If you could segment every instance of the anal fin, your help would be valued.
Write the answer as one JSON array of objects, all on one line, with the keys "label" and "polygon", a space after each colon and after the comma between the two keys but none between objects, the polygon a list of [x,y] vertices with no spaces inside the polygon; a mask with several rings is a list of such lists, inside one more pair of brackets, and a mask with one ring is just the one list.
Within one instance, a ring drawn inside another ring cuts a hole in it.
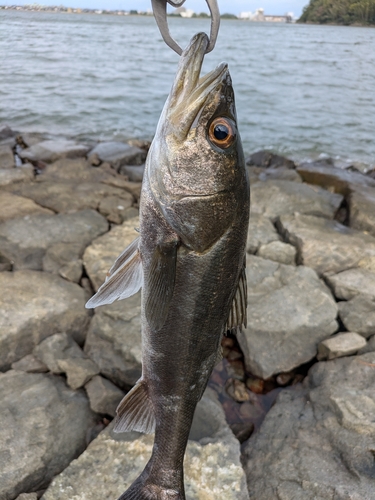
[{"label": "anal fin", "polygon": [[242,327],[243,325],[246,329],[247,323],[247,289],[246,266],[246,261],[244,258],[244,263],[240,275],[239,280],[230,311],[225,330],[228,331],[228,330],[232,331]]},{"label": "anal fin", "polygon": [[145,305],[145,312],[147,321],[153,331],[159,331],[165,323],[168,313],[170,303],[172,299],[174,289],[176,272],[177,250],[177,242],[173,241],[163,245],[157,245],[153,254],[149,274],[149,287],[148,294]]},{"label": "anal fin", "polygon": [[141,379],[123,399],[116,410],[117,414],[115,421],[114,432],[118,433],[122,432],[135,431],[149,434],[155,431],[155,417],[151,401],[148,395],[147,383]]}]

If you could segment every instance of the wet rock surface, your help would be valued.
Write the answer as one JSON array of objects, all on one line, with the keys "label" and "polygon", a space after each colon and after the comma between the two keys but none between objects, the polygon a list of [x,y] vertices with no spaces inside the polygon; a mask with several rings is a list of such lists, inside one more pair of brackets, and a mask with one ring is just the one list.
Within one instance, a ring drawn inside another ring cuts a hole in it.
[{"label": "wet rock surface", "polygon": [[373,420],[375,405],[374,380],[375,374],[375,356],[373,352],[361,356],[345,358],[319,363],[312,368],[302,387],[281,393],[274,406],[268,414],[259,432],[253,435],[247,443],[245,450],[245,467],[250,497],[259,500],[268,500],[272,498],[301,500],[366,499],[370,500],[373,496],[375,485],[373,450],[375,443],[375,430]]},{"label": "wet rock surface", "polygon": [[[252,180],[253,202],[247,242],[247,276],[249,287],[248,328],[236,338],[232,333],[222,339],[223,360],[215,367],[207,390],[196,411],[185,462],[187,498],[205,500],[248,499],[240,455],[239,442],[246,452],[242,457],[251,499],[367,500],[375,476],[371,460],[373,445],[373,383],[375,343],[373,276],[375,269],[372,202],[375,190],[375,181],[369,176],[336,168],[333,161],[299,166],[285,158],[262,151],[253,157],[247,169]],[[34,155],[32,164],[0,169],[0,370],[7,372],[0,377],[21,377],[23,382],[0,384],[1,418],[5,446],[0,445],[0,488],[7,484],[6,500],[14,500],[21,494],[40,497],[54,475],[58,474],[44,495],[43,499],[116,499],[143,467],[151,452],[153,437],[136,434],[113,435],[110,422],[120,399],[136,382],[141,374],[140,295],[89,312],[83,305],[105,280],[105,275],[123,249],[137,237],[140,180],[148,144],[143,141],[123,143],[90,145],[82,158],[66,158],[67,150],[55,148],[48,160]],[[44,142],[61,140],[44,134],[20,134],[0,127],[1,147],[22,148],[26,153]],[[2,414],[10,408],[6,416],[17,415],[11,437]]]},{"label": "wet rock surface", "polygon": [[88,147],[82,144],[76,143],[75,141],[60,139],[62,140],[51,140],[43,141],[33,145],[30,147],[23,150],[20,155],[23,160],[30,161],[41,161],[49,163],[61,158],[71,158],[82,157],[86,155],[88,151]]},{"label": "wet rock surface", "polygon": [[5,500],[11,500],[17,497],[19,493],[36,491],[48,485],[52,477],[64,470],[72,460],[78,456],[86,448],[86,433],[95,423],[95,415],[90,409],[86,395],[82,391],[74,392],[68,388],[60,377],[42,374],[27,374],[20,371],[12,370],[4,374],[0,374],[0,398],[1,402],[0,417],[2,424],[0,430],[0,497]]}]

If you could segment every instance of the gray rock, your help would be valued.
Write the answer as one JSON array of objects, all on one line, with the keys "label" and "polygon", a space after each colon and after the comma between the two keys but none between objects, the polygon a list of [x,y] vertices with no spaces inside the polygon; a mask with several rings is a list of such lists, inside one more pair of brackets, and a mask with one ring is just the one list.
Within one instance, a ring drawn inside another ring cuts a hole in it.
[{"label": "gray rock", "polygon": [[99,369],[97,365],[90,359],[82,357],[83,358],[70,358],[62,359],[58,360],[58,365],[61,370],[66,374],[67,378],[67,383],[72,389],[76,390],[82,387],[90,381],[94,377],[98,375]]},{"label": "gray rock", "polygon": [[296,261],[296,254],[297,252],[295,247],[289,244],[284,243],[280,241],[276,241],[263,245],[261,245],[257,252],[257,255],[263,258],[289,265],[295,265]]},{"label": "gray rock", "polygon": [[130,181],[135,182],[142,182],[145,168],[145,164],[141,165],[125,165],[120,168],[119,172],[123,175],[127,176]]},{"label": "gray rock", "polygon": [[90,156],[93,154],[97,154],[101,161],[108,162],[113,165],[116,170],[118,170],[124,165],[141,165],[144,163],[146,156],[146,152],[138,147],[123,143],[114,141],[112,142],[102,142],[95,146],[90,152]]},{"label": "gray rock", "polygon": [[318,344],[337,330],[337,306],[329,290],[312,269],[302,266],[288,266],[254,256],[247,255],[248,304],[248,327],[237,336],[245,358],[245,364],[248,371],[261,378],[266,379],[275,374],[288,372],[316,356]]},{"label": "gray rock", "polygon": [[17,370],[29,373],[45,373],[49,371],[47,366],[32,354],[30,354],[16,362],[12,363],[11,368]]},{"label": "gray rock", "polygon": [[291,160],[285,157],[263,150],[254,153],[246,160],[246,164],[268,169],[271,168],[284,168],[293,169],[296,167],[295,163]]},{"label": "gray rock", "polygon": [[345,327],[349,331],[354,331],[367,338],[375,334],[375,298],[372,298],[365,295],[359,295],[347,302],[339,302],[338,306],[339,308],[339,316]]},{"label": "gray rock", "polygon": [[85,336],[89,319],[88,312],[84,307],[85,301],[85,294],[82,288],[59,277],[51,274],[25,270],[27,271],[4,272],[0,273],[0,288],[1,292],[0,307],[0,370],[7,370],[12,363],[31,353],[34,347],[47,337],[58,331],[63,331],[82,342]]},{"label": "gray rock", "polygon": [[340,333],[332,337],[321,342],[318,347],[318,360],[323,360],[327,359],[329,360],[354,354],[366,346],[367,342],[362,336],[352,332],[347,332],[343,333]]},{"label": "gray rock", "polygon": [[59,140],[48,140],[40,142],[20,152],[20,156],[23,160],[30,161],[41,161],[49,163],[53,162],[61,158],[73,158],[82,157],[86,155],[88,151],[88,148],[82,144],[79,144],[71,140],[57,139]]},{"label": "gray rock", "polygon": [[326,280],[329,285],[333,290],[336,297],[339,299],[349,300],[360,294],[365,294],[375,298],[375,272],[372,272],[366,269],[354,268],[334,275],[328,276]]},{"label": "gray rock", "polygon": [[78,243],[58,243],[48,248],[43,258],[43,270],[57,274],[70,281],[79,283],[82,275],[82,270],[83,264],[81,259],[83,251],[82,245]]},{"label": "gray rock", "polygon": [[7,169],[0,169],[0,188],[7,187],[19,183],[32,180],[34,177],[34,169],[32,165],[28,165],[21,168]]},{"label": "gray rock", "polygon": [[125,393],[108,380],[96,374],[85,386],[89,399],[91,409],[97,413],[111,415],[113,418],[116,414],[116,409],[118,405],[123,398]]},{"label": "gray rock", "polygon": [[373,236],[375,236],[375,186],[373,187],[368,187],[358,188],[351,192],[349,199],[349,226],[362,231],[368,231]]},{"label": "gray rock", "polygon": [[38,182],[57,182],[86,183],[100,183],[112,178],[120,177],[114,170],[109,167],[107,168],[103,165],[98,168],[93,166],[84,158],[79,158],[75,159],[61,159],[49,164],[42,170],[42,174],[38,176]]},{"label": "gray rock", "polygon": [[283,391],[266,417],[259,431],[254,433],[246,445],[244,460],[250,497],[259,500],[279,499],[284,500],[331,500],[335,499],[372,500],[375,486],[373,450],[375,446],[375,426],[373,418],[375,407],[374,385],[375,381],[375,352],[358,357],[345,358],[314,364],[303,387]]},{"label": "gray rock", "polygon": [[221,435],[230,433],[223,408],[218,399],[217,393],[208,387],[205,391],[202,398],[197,405],[193,421],[190,432],[189,439],[195,441],[200,441],[204,443],[208,442],[213,439],[217,439]]},{"label": "gray rock", "polygon": [[84,349],[87,354],[99,366],[101,374],[123,389],[128,389],[135,384],[140,377],[142,369],[141,362],[141,302],[140,293],[123,301],[118,301],[110,305],[98,308],[91,322]]},{"label": "gray rock", "polygon": [[35,202],[27,198],[21,197],[5,191],[0,191],[0,223],[6,221],[6,220],[24,216],[26,215],[39,213],[48,214],[53,214],[53,212],[36,204]]},{"label": "gray rock", "polygon": [[19,495],[16,500],[38,500],[38,495],[35,493],[24,493],[20,495]]},{"label": "gray rock", "polygon": [[264,215],[274,220],[281,215],[292,215],[297,212],[302,214],[313,215],[328,218],[333,218],[340,206],[343,199],[342,195],[331,193],[321,188],[304,184],[280,180],[271,180],[269,181],[255,183],[251,188],[251,213]]},{"label": "gray rock", "polygon": [[314,269],[320,274],[335,274],[350,268],[359,267],[375,271],[375,238],[369,235],[347,227],[335,221],[330,221],[320,217],[301,215],[281,216],[277,224],[286,241],[297,247],[298,255],[298,262]]},{"label": "gray rock", "polygon": [[282,168],[269,168],[265,169],[261,167],[251,166],[247,168],[249,176],[250,184],[261,181],[272,180],[281,180],[297,182],[302,183],[302,180],[299,174],[294,169]]},{"label": "gray rock", "polygon": [[6,145],[0,145],[0,169],[10,169],[15,167],[15,164],[13,152],[11,147]]},{"label": "gray rock", "polygon": [[108,219],[108,221],[116,224],[120,224],[126,220],[127,209],[131,208],[134,202],[133,196],[129,193],[123,191],[121,198],[118,196],[107,196],[101,200],[98,208],[100,213]]},{"label": "gray rock", "polygon": [[94,240],[90,246],[86,248],[83,258],[84,266],[96,292],[105,280],[107,273],[119,255],[137,236],[135,228],[139,227],[139,218],[134,218],[124,222],[122,225],[114,227],[106,234]]},{"label": "gray rock", "polygon": [[316,164],[302,163],[297,169],[297,171],[304,181],[310,184],[318,185],[337,193],[339,193],[345,196],[349,195],[352,190],[360,186],[366,186],[375,187],[375,180],[372,179],[360,173],[350,171],[321,164],[320,165]]},{"label": "gray rock", "polygon": [[265,245],[274,241],[279,241],[280,237],[271,221],[266,217],[262,215],[252,214],[250,218],[249,223],[247,239],[247,252],[252,254],[257,252],[257,251],[261,245]]},{"label": "gray rock", "polygon": [[0,124],[0,140],[2,141],[6,139],[14,137],[17,133],[18,132],[13,131],[9,126],[4,124]]},{"label": "gray rock", "polygon": [[[93,441],[85,452],[54,480],[41,500],[68,500],[87,497],[91,500],[101,500],[105,498],[116,498],[126,490],[143,469],[151,454],[153,437],[134,433],[113,434],[110,426]],[[240,463],[240,448],[238,442],[222,419],[222,410],[208,394],[203,396],[201,406],[197,411],[205,414],[208,421],[207,431],[209,435],[199,441],[189,441],[184,464],[186,500],[249,500],[243,469]],[[216,424],[218,431],[212,431]],[[206,434],[202,428],[201,435]]]},{"label": "gray rock", "polygon": [[57,374],[65,373],[65,370],[60,365],[59,361],[66,359],[77,359],[88,358],[79,346],[73,339],[73,338],[65,333],[58,333],[53,335],[52,335],[45,339],[38,345],[34,348],[33,352],[34,356],[44,363],[52,373]]},{"label": "gray rock", "polygon": [[366,353],[375,351],[375,335],[374,335],[369,338],[367,343],[366,346],[365,346],[358,351],[358,354],[364,354]]},{"label": "gray rock", "polygon": [[82,249],[90,243],[93,239],[107,231],[108,227],[107,221],[95,211],[85,210],[71,214],[48,215],[44,214],[38,214],[10,220],[0,224],[0,244],[2,254],[12,262],[15,269],[28,269],[41,270],[43,266],[43,258],[48,248],[60,242],[80,244]]},{"label": "gray rock", "polygon": [[63,380],[59,377],[42,374],[28,374],[13,370],[0,375],[0,399],[2,403],[0,410],[0,472],[0,499],[11,500],[24,491],[33,491],[46,487],[51,479],[65,469],[72,460],[82,453],[86,446],[86,432],[95,424],[94,415],[90,410],[87,398],[83,391],[75,392],[67,388]]}]

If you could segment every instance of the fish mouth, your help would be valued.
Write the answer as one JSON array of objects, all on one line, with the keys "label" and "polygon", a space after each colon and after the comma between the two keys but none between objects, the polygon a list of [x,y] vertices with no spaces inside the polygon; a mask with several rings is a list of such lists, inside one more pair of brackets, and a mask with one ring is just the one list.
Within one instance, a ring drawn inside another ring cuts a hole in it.
[{"label": "fish mouth", "polygon": [[201,77],[200,75],[205,53],[209,43],[209,39],[205,33],[198,33],[192,39],[189,45],[182,53],[176,77],[167,102],[168,116],[168,121],[173,127],[174,133],[182,138],[186,137],[199,112],[202,108],[211,94],[219,90],[230,81],[228,67],[226,63],[221,63],[213,70],[207,74]]}]

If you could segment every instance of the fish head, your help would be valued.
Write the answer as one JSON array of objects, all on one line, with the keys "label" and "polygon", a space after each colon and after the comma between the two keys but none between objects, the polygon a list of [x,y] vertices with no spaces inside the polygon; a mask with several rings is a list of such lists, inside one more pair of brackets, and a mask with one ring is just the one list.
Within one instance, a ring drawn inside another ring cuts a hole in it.
[{"label": "fish head", "polygon": [[222,63],[205,76],[200,76],[202,64],[209,40],[205,33],[197,33],[182,54],[174,83],[162,113],[148,159],[147,173],[154,196],[164,205],[188,196],[206,196],[232,190],[243,179],[245,168],[241,142],[237,127],[237,120],[232,83],[227,64]]}]

